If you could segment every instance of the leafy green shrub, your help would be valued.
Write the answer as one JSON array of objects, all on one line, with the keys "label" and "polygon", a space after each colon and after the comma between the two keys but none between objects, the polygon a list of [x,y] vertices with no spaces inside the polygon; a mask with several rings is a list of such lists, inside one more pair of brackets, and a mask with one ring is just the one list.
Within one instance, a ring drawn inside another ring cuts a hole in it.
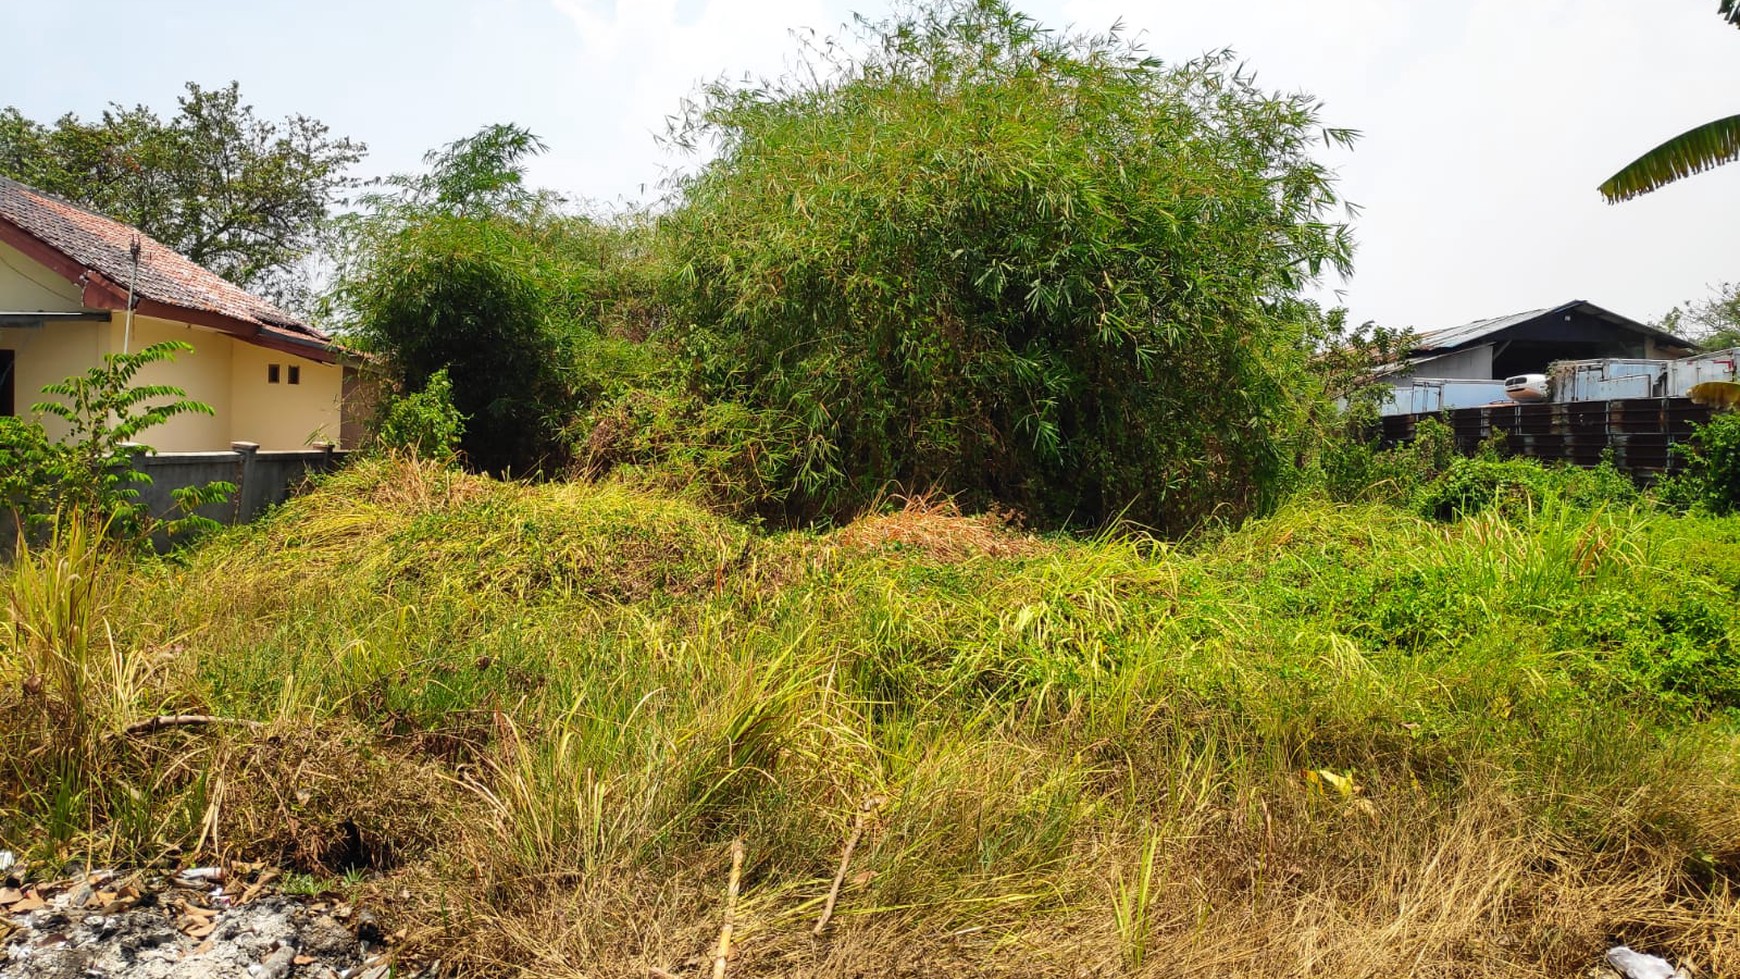
[{"label": "leafy green shrub", "polygon": [[432,374],[422,390],[393,400],[386,408],[378,434],[381,446],[393,450],[408,451],[424,457],[443,460],[452,458],[459,447],[466,420],[452,403],[452,386],[445,367]]},{"label": "leafy green shrub", "polygon": [[568,400],[559,370],[564,331],[551,321],[539,258],[510,219],[436,216],[422,220],[378,241],[365,273],[348,287],[358,315],[357,328],[369,344],[387,354],[408,390],[426,390],[436,372],[445,370],[451,379],[451,403],[466,420],[460,444],[469,463],[483,470],[524,472],[561,460],[560,421]]},{"label": "leafy green shrub", "polygon": [[1553,481],[1549,472],[1537,462],[1527,459],[1500,459],[1474,457],[1455,459],[1446,471],[1419,489],[1414,496],[1414,506],[1419,512],[1439,520],[1451,520],[1492,509],[1508,517],[1524,515],[1537,510],[1553,492]]},{"label": "leafy green shrub", "polygon": [[1452,520],[1491,510],[1507,518],[1523,517],[1551,506],[1587,510],[1611,506],[1627,507],[1639,502],[1643,496],[1631,478],[1617,468],[1609,455],[1594,467],[1585,468],[1573,465],[1545,465],[1532,458],[1501,458],[1502,442],[1491,442],[1473,457],[1455,459],[1440,473],[1418,484],[1410,500],[1414,509],[1437,520]]},{"label": "leafy green shrub", "polygon": [[1557,492],[1564,503],[1582,509],[1590,509],[1601,506],[1628,506],[1643,500],[1643,494],[1634,480],[1615,465],[1610,449],[1595,467],[1566,466],[1552,470],[1557,482]]},{"label": "leafy green shrub", "polygon": [[53,498],[64,463],[65,449],[50,439],[39,422],[13,416],[0,416],[0,509],[29,517],[54,508]]},{"label": "leafy green shrub", "polygon": [[1326,490],[1332,499],[1342,502],[1406,502],[1448,470],[1459,457],[1453,430],[1438,418],[1424,418],[1417,423],[1413,440],[1388,449],[1379,448],[1375,442],[1352,437],[1328,438],[1320,452]]},{"label": "leafy green shrub", "polygon": [[1740,413],[1730,412],[1715,416],[1711,421],[1698,427],[1692,441],[1675,445],[1674,450],[1683,461],[1686,468],[1657,484],[1658,495],[1670,505],[1683,509],[1704,509],[1717,514],[1740,512]]},{"label": "leafy green shrub", "polygon": [[179,515],[158,522],[138,502],[138,485],[150,483],[150,476],[134,467],[135,456],[153,451],[139,441],[147,431],[183,413],[214,414],[211,406],[187,398],[185,390],[172,385],[134,385],[135,376],[149,364],[173,360],[176,354],[194,349],[188,343],[169,341],[151,345],[135,353],[106,355],[102,364],[44,387],[42,392],[66,398],[33,404],[34,412],[59,418],[69,430],[66,438],[51,441],[39,421],[0,418],[0,502],[30,527],[39,528],[73,515],[94,521],[116,536],[142,544],[159,524],[168,535],[215,529],[216,523],[197,514],[198,507],[224,501],[237,487],[223,480],[172,492]]},{"label": "leafy green shrub", "polygon": [[360,344],[381,353],[403,390],[423,391],[437,371],[449,372],[452,404],[466,421],[460,444],[468,464],[486,471],[523,473],[562,465],[567,451],[560,433],[573,402],[563,374],[567,345],[577,326],[570,315],[584,289],[584,269],[576,269],[571,248],[563,248],[562,219],[550,211],[557,200],[523,186],[524,160],[544,148],[534,135],[513,126],[491,126],[426,155],[427,173],[387,178],[392,191],[364,197],[364,211],[346,220],[336,286],[324,300],[330,315],[346,322]]},{"label": "leafy green shrub", "polygon": [[1552,641],[1561,647],[1591,649],[1600,654],[1600,672],[1604,681],[1625,691],[1648,695],[1673,708],[1700,711],[1740,708],[1740,653],[1731,636],[1732,602],[1710,589],[1682,583],[1672,589],[1620,589],[1569,597],[1554,609]]},{"label": "leafy green shrub", "polygon": [[1116,32],[1094,37],[1050,33],[998,0],[953,0],[868,27],[864,44],[828,45],[814,74],[757,87],[708,86],[675,138],[686,146],[718,145],[719,155],[680,185],[681,203],[664,224],[687,287],[677,331],[704,397],[786,415],[803,433],[779,475],[792,517],[849,514],[892,487],[957,491],[968,505],[995,499],[1049,525],[1127,518],[1168,529],[1191,526],[1211,512],[1250,513],[1274,501],[1295,459],[1295,436],[1303,426],[1307,338],[1320,314],[1298,295],[1322,269],[1348,267],[1349,229],[1330,218],[1338,202],[1331,172],[1312,157],[1324,143],[1347,144],[1353,134],[1321,128],[1311,97],[1265,93],[1225,54],[1165,67]]}]

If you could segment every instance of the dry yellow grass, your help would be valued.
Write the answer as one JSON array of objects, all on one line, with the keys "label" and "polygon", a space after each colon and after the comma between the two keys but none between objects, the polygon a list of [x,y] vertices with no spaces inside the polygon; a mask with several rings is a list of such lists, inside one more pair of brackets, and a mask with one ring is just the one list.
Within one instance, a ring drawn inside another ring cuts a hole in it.
[{"label": "dry yellow grass", "polygon": [[1008,515],[996,511],[970,516],[963,514],[952,499],[922,494],[899,499],[901,506],[897,511],[873,512],[854,521],[832,536],[835,544],[846,552],[861,553],[890,550],[908,552],[936,561],[955,562],[975,557],[1010,558],[1029,556],[1044,551],[1048,546],[1038,537],[1020,532]]}]

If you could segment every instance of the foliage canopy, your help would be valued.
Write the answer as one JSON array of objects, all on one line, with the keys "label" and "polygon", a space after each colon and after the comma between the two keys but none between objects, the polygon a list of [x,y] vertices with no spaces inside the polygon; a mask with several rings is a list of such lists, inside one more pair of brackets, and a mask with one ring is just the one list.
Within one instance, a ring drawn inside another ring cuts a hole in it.
[{"label": "foliage canopy", "polygon": [[1740,347],[1740,282],[1726,282],[1713,287],[1709,295],[1701,299],[1691,300],[1670,310],[1657,325],[1662,329],[1695,341],[1702,350],[1711,351]]},{"label": "foliage canopy", "polygon": [[680,335],[700,388],[714,398],[781,413],[804,430],[782,480],[790,516],[845,514],[888,490],[939,488],[1016,505],[1044,523],[1097,523],[1122,515],[1159,527],[1179,527],[1221,507],[1234,514],[1261,509],[1285,475],[1302,412],[1298,389],[1318,311],[1298,294],[1325,270],[1347,271],[1353,247],[1330,172],[1314,155],[1326,145],[1349,145],[1355,134],[1321,127],[1310,96],[1269,94],[1225,52],[1175,66],[1161,64],[1116,30],[1097,36],[1054,34],[997,0],[958,0],[859,25],[858,40],[814,49],[810,73],[759,85],[708,85],[672,134],[684,147],[716,146],[718,157],[678,183],[682,202],[664,223],[687,285]]},{"label": "foliage canopy", "polygon": [[[1627,165],[1598,188],[1610,204],[1641,196],[1684,178],[1740,159],[1740,114],[1703,124],[1669,139]],[[1729,24],[1740,27],[1740,4],[1733,0],[1720,0],[1718,13]]]},{"label": "foliage canopy", "polygon": [[426,173],[387,178],[383,189],[363,197],[365,211],[340,222],[347,244],[338,257],[338,282],[328,300],[337,317],[350,323],[356,340],[384,356],[397,384],[406,393],[424,392],[438,375],[451,388],[443,396],[465,421],[458,445],[471,464],[484,470],[527,472],[560,460],[560,428],[571,406],[563,376],[571,278],[564,256],[560,216],[551,211],[552,198],[523,187],[525,161],[544,145],[518,126],[494,125],[425,156]]}]

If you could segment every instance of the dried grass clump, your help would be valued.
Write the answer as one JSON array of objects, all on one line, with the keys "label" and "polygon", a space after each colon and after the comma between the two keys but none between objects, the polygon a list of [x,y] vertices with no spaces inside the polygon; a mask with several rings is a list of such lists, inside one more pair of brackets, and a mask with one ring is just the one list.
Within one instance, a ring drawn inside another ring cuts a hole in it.
[{"label": "dried grass clump", "polygon": [[749,531],[691,504],[614,485],[502,482],[407,458],[366,459],[285,506],[262,526],[234,534],[201,556],[237,588],[237,604],[284,603],[299,589],[384,591],[401,585],[455,596],[495,596],[517,601],[549,594],[625,603],[663,592],[695,593],[717,588],[727,566],[743,555]]},{"label": "dried grass clump", "polygon": [[226,745],[212,764],[209,819],[214,849],[228,858],[257,860],[307,873],[333,874],[357,869],[384,870],[428,856],[453,835],[464,816],[463,796],[435,765],[385,749],[371,731],[355,723],[331,720],[312,726],[277,725],[261,737]]},{"label": "dried grass clump", "polygon": [[1019,531],[1014,515],[995,509],[973,516],[964,515],[952,498],[921,494],[901,499],[900,510],[861,517],[837,533],[834,539],[840,549],[851,554],[891,550],[916,553],[929,560],[956,564],[976,557],[1017,558],[1047,552],[1051,547],[1039,537]]}]

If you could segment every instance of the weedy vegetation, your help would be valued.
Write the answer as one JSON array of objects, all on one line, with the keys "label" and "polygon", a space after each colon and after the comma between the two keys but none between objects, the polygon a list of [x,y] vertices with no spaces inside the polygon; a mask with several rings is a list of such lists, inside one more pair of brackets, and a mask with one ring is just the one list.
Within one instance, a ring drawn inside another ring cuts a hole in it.
[{"label": "weedy vegetation", "polygon": [[268,861],[298,890],[379,904],[406,933],[397,950],[469,975],[698,975],[712,966],[736,846],[744,852],[729,975],[1581,977],[1613,941],[1670,952],[1700,975],[1740,975],[1740,520],[1733,511],[1734,426],[1720,418],[1670,483],[1643,492],[1611,466],[1562,471],[1489,449],[1464,459],[1441,424],[1400,449],[1363,442],[1371,360],[1403,346],[1400,334],[1347,325],[1300,296],[1352,253],[1323,151],[1352,135],[1322,128],[1311,99],[1266,93],[1226,55],[1163,66],[1122,37],[1053,35],[994,0],[956,0],[903,11],[813,55],[803,79],[705,87],[671,135],[716,153],[683,177],[657,214],[583,218],[522,181],[535,136],[496,126],[430,155],[428,171],[379,184],[349,219],[326,312],[348,325],[387,389],[375,447],[262,520],[160,558],[124,549],[78,514],[23,546],[6,575],[0,694],[0,843],[37,864]]},{"label": "weedy vegetation", "polygon": [[[1709,975],[1733,971],[1739,841],[1740,523],[1633,506],[1489,508],[1440,522],[1403,506],[1300,497],[1270,516],[1182,545],[1136,535],[1040,536],[920,500],[830,532],[761,533],[676,499],[616,484],[506,484],[423,461],[362,461],[256,526],[224,532],[173,561],[111,561],[76,536],[22,557],[8,580],[13,625],[4,644],[4,780],[31,789],[0,804],[0,838],[32,855],[92,853],[107,861],[262,859],[387,900],[421,949],[468,973],[620,974],[704,958],[719,924],[730,842],[747,846],[735,974],[875,974],[1011,968],[1033,975],[1579,975],[1610,939],[1672,949]],[[857,813],[877,797],[828,929],[811,935]],[[203,713],[263,724],[127,735],[128,724],[159,713]]]}]

